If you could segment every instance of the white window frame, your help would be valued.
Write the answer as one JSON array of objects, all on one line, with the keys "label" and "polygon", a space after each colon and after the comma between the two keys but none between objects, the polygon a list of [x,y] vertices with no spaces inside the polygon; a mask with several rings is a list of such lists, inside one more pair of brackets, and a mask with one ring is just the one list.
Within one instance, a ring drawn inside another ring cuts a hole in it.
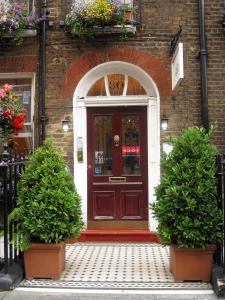
[{"label": "white window frame", "polygon": [[19,136],[22,137],[30,137],[32,134],[32,138],[33,146],[34,148],[34,117],[35,93],[35,73],[31,72],[17,72],[13,73],[0,73],[0,79],[8,80],[13,79],[31,79],[31,110],[30,114],[31,114],[30,122],[25,122],[24,125],[30,125],[31,127],[31,134],[29,133],[23,132],[25,133],[19,133]]},{"label": "white window frame", "polygon": [[121,0],[121,4],[130,5],[130,7],[133,7],[133,0]]},{"label": "white window frame", "polygon": [[[127,96],[128,86],[129,80],[129,76],[126,74],[122,73],[118,73],[119,75],[123,75],[124,77],[124,84],[123,91],[121,96]],[[114,96],[110,94],[109,81],[109,76],[111,75],[115,75],[113,74],[108,74],[103,77],[104,78],[104,82],[106,94],[107,97],[111,97]],[[143,96],[141,97],[146,97],[146,94],[140,96]],[[87,98],[91,98],[93,96],[87,96]],[[99,94],[99,97],[103,97],[104,99],[104,96],[100,96]],[[137,95],[139,96],[141,95]],[[117,97],[119,97],[118,95]]]}]

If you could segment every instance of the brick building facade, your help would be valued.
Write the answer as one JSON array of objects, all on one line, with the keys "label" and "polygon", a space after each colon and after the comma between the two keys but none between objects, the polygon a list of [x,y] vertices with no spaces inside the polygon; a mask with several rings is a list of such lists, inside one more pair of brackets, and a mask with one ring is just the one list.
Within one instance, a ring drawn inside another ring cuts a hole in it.
[{"label": "brick building facade", "polygon": [[[110,74],[115,74],[119,72],[121,65],[121,72],[137,79],[147,92],[147,96],[154,99],[139,106],[148,106],[147,134],[148,178],[148,202],[152,202],[154,187],[157,183],[159,178],[159,159],[163,144],[167,136],[177,136],[181,130],[190,126],[201,124],[201,86],[199,48],[199,27],[198,0],[175,0],[171,1],[139,0],[140,21],[135,35],[129,35],[126,39],[122,39],[115,35],[106,35],[91,39],[84,40],[70,35],[62,24],[68,9],[68,0],[49,0],[47,4],[49,9],[46,45],[46,115],[48,119],[46,126],[46,133],[63,151],[65,157],[74,173],[76,184],[84,202],[83,208],[85,219],[89,219],[87,211],[88,204],[88,176],[85,174],[88,166],[88,153],[86,108],[93,106],[79,100],[76,104],[76,100],[85,98],[89,92],[84,90],[89,81],[93,81],[89,88],[99,79],[99,74],[104,77],[104,69]],[[214,141],[220,152],[225,151],[225,123],[224,119],[225,105],[225,37],[221,24],[220,10],[224,7],[224,0],[205,0],[205,19],[207,42],[207,48],[209,123],[218,123]],[[33,134],[35,147],[40,141],[39,86],[39,42],[38,37],[27,38],[21,46],[16,46],[8,43],[1,46],[0,67],[0,80],[8,80],[27,75],[32,81],[33,92],[31,93],[34,116]],[[181,26],[182,30],[179,40],[184,45],[184,78],[174,92],[171,87],[171,60],[170,45],[174,36]],[[83,161],[79,162],[77,156],[77,145],[79,136],[83,139]],[[73,124],[67,133],[62,131],[62,120],[69,116]],[[164,114],[168,119],[168,130],[164,131],[160,129],[160,123]],[[36,10],[40,11],[40,1],[36,2]],[[119,103],[118,107],[127,106],[118,99]],[[113,101],[110,107],[117,105]],[[93,101],[95,107],[100,105]],[[132,106],[138,106],[134,101]],[[103,108],[108,106],[102,103]]]}]

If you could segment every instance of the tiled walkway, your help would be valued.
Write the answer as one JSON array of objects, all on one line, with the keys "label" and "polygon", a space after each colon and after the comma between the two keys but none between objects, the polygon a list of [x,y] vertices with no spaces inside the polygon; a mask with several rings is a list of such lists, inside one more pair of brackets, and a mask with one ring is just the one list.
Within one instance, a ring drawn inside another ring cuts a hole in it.
[{"label": "tiled walkway", "polygon": [[149,281],[156,282],[173,282],[173,278],[168,270],[169,266],[169,261],[167,249],[154,244],[150,246],[150,244],[100,244],[102,245],[96,244],[81,244],[83,245],[72,247],[74,246],[68,246],[68,258],[67,263],[69,266],[63,274],[62,276],[62,280],[81,281],[96,281],[119,282],[123,281],[128,282],[145,282]]},{"label": "tiled walkway", "polygon": [[169,270],[169,258],[168,249],[158,244],[140,243],[135,244],[129,243],[125,244],[121,243],[79,243],[71,245],[67,245],[66,258],[66,268],[59,281],[45,280],[31,280],[33,281],[24,280],[20,285],[24,287],[55,287],[76,288],[121,289],[166,289],[170,288],[181,289],[211,289],[211,284],[197,282],[191,283],[175,283],[172,275]]}]

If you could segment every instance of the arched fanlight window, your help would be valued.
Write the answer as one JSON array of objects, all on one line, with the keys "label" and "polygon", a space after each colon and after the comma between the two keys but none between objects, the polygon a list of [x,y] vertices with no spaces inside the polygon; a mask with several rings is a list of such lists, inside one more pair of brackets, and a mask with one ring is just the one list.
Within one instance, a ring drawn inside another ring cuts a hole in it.
[{"label": "arched fanlight window", "polygon": [[141,84],[135,79],[125,74],[110,74],[103,77],[96,81],[90,89],[87,95],[88,96],[118,96],[139,95],[145,95],[147,94],[145,90]]}]

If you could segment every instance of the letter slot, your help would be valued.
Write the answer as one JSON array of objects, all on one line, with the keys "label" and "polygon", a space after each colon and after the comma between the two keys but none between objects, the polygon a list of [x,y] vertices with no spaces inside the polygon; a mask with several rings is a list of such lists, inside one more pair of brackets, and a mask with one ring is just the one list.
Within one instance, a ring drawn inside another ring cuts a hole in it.
[{"label": "letter slot", "polygon": [[109,177],[109,182],[126,182],[126,179],[128,178],[124,177]]}]

